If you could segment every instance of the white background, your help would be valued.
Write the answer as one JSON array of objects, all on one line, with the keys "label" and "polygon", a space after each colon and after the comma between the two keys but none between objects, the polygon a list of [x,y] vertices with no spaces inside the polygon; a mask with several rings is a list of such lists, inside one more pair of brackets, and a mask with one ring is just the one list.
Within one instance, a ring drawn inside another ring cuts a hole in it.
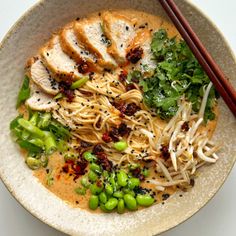
[{"label": "white background", "polygon": [[[163,234],[162,236],[236,236],[236,169],[235,167],[224,185],[210,203],[190,219],[179,226]],[[63,236],[63,234],[51,228],[30,215],[10,194],[0,180],[0,236],[43,236]],[[200,8],[213,20],[223,33],[236,54],[236,0],[191,0]],[[0,41],[2,39],[9,29],[20,16],[38,0],[0,0]]]}]

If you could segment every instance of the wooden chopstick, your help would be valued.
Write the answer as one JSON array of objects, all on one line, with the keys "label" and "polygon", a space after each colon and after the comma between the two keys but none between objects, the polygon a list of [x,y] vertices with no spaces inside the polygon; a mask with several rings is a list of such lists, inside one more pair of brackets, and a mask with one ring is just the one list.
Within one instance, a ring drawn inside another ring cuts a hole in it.
[{"label": "wooden chopstick", "polygon": [[216,89],[222,97],[227,105],[236,118],[236,91],[227,79],[219,67],[215,62],[197,36],[173,0],[158,0],[176,27],[201,65],[209,77]]}]

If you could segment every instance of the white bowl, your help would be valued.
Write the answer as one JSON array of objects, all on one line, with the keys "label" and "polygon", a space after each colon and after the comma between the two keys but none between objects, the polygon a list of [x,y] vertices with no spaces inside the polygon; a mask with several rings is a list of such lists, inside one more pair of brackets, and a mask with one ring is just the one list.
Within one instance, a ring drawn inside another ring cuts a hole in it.
[{"label": "white bowl", "polygon": [[[177,194],[168,199],[165,205],[158,204],[146,209],[121,215],[115,214],[95,214],[76,208],[72,208],[41,185],[26,166],[18,148],[11,139],[9,133],[9,123],[17,114],[15,107],[16,98],[24,72],[24,66],[27,59],[35,54],[38,48],[47,41],[52,33],[68,22],[78,17],[84,17],[89,13],[109,8],[131,8],[148,12],[154,14],[161,15],[166,18],[164,11],[156,0],[118,0],[98,0],[44,0],[35,5],[17,22],[4,39],[0,47],[0,72],[1,76],[0,87],[0,108],[1,112],[0,119],[0,177],[14,197],[29,211],[39,219],[57,229],[72,235],[154,235],[167,230],[179,224],[189,218],[208,202],[221,187],[229,173],[236,159],[236,121],[221,99],[219,100],[220,115],[214,139],[223,141],[224,146],[219,155],[220,159],[216,164],[202,168],[201,175],[196,180],[196,185],[180,199]],[[232,82],[236,86],[236,65],[233,55],[223,37],[212,23],[198,10],[188,2],[183,0],[176,0],[180,8],[215,59]]]}]

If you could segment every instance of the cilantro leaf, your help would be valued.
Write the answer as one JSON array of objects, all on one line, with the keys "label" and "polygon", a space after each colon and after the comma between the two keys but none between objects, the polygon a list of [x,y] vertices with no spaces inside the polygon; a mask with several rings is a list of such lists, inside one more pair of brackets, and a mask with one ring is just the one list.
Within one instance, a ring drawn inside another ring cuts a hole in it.
[{"label": "cilantro leaf", "polygon": [[[178,109],[178,100],[183,96],[192,103],[193,109],[194,112],[198,112],[200,108],[204,92],[204,88],[208,85],[210,81],[208,77],[187,45],[185,41],[174,38],[169,38],[165,29],[161,29],[154,33],[151,46],[153,57],[157,64],[154,74],[148,78],[143,78],[139,74],[139,86],[141,86],[144,94],[144,101],[149,107],[154,108],[159,116],[164,119],[169,119],[175,115]],[[214,119],[215,115],[213,111],[213,108],[215,104],[216,92],[214,88],[212,88],[207,103],[204,116],[205,121]],[[130,77],[134,75],[136,72],[134,73],[130,73]]]}]

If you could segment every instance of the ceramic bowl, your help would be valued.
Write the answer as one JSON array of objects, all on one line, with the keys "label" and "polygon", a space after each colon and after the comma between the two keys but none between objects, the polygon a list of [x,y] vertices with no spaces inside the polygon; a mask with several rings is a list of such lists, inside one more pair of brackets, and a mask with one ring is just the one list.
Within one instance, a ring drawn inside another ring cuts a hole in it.
[{"label": "ceramic bowl", "polygon": [[[92,12],[103,9],[132,8],[163,16],[167,18],[157,0],[73,0],[45,0],[39,2],[32,8],[17,22],[4,39],[0,47],[0,109],[1,113],[0,118],[0,177],[12,194],[25,208],[42,221],[59,230],[71,235],[151,235],[158,234],[175,226],[189,218],[207,203],[219,189],[224,182],[234,164],[236,157],[236,121],[220,98],[219,103],[220,115],[214,139],[223,141],[224,146],[219,154],[220,158],[216,164],[202,168],[200,176],[196,180],[196,184],[192,190],[184,194],[182,198],[177,194],[168,199],[165,205],[159,204],[143,210],[119,215],[115,213],[109,214],[94,214],[79,209],[72,208],[41,185],[26,166],[18,148],[10,138],[9,129],[9,122],[16,116],[15,103],[18,90],[23,76],[25,63],[28,58],[36,53],[38,48],[49,39],[50,35],[66,23],[78,17],[83,17]],[[236,63],[231,51],[223,37],[213,24],[197,9],[187,1],[181,0],[175,0],[193,28],[224,72],[236,86]]]}]

